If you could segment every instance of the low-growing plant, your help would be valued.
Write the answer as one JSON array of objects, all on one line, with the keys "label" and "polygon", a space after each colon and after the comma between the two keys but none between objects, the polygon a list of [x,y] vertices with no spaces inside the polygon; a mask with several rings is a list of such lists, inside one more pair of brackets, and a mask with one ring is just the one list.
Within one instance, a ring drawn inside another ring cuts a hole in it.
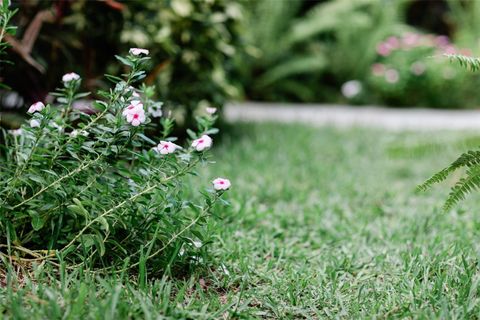
[{"label": "low-growing plant", "polygon": [[82,79],[75,73],[67,73],[62,77],[63,86],[54,92],[57,103],[45,105],[41,102],[34,103],[27,112],[32,115],[29,124],[10,132],[3,131],[5,144],[0,146],[2,158],[0,174],[0,257],[12,263],[26,263],[48,261],[54,264],[67,260],[69,268],[82,267],[105,271],[114,271],[138,268],[145,270],[148,261],[148,269],[159,270],[172,266],[174,262],[198,260],[202,252],[206,236],[201,227],[206,221],[223,192],[231,186],[228,180],[219,178],[213,181],[213,188],[201,192],[201,201],[190,198],[184,182],[188,176],[194,175],[197,165],[210,162],[206,151],[212,146],[211,136],[218,131],[213,125],[217,117],[214,110],[209,109],[197,118],[197,130],[188,130],[190,146],[180,147],[170,135],[174,124],[169,117],[161,117],[162,133],[161,142],[151,140],[144,132],[151,124],[152,118],[161,116],[161,104],[152,100],[153,89],[144,85],[139,88],[132,87],[145,77],[145,65],[149,59],[147,49],[131,48],[127,57],[115,56],[128,71],[120,77],[106,75],[114,85],[110,90],[96,93],[103,98],[93,101],[94,109],[81,110],[73,107],[73,102],[90,94],[78,92]]}]

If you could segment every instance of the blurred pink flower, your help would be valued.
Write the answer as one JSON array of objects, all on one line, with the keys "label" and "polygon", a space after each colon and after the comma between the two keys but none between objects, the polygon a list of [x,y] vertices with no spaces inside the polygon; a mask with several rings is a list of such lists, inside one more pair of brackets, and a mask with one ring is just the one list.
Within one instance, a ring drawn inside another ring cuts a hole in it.
[{"label": "blurred pink flower", "polygon": [[394,50],[399,48],[400,46],[400,42],[398,38],[394,36],[390,36],[386,41],[386,43],[390,49]]},{"label": "blurred pink flower", "polygon": [[384,75],[386,69],[384,64],[378,63],[376,63],[372,65],[371,69],[372,73],[376,76],[380,76]]},{"label": "blurred pink flower", "polygon": [[147,55],[149,54],[149,50],[141,48],[131,48],[129,51],[130,54],[137,56],[142,55],[142,54]]},{"label": "blurred pink flower", "polygon": [[40,101],[35,103],[30,106],[27,112],[31,114],[35,113],[36,112],[41,112],[45,107],[45,105],[41,102]]},{"label": "blurred pink flower", "polygon": [[211,107],[206,107],[205,109],[208,114],[215,114],[217,110],[217,108]]},{"label": "blurred pink flower", "polygon": [[219,191],[220,190],[227,190],[231,187],[231,183],[228,179],[222,178],[216,178],[216,179],[212,181],[213,185],[215,190]]},{"label": "blurred pink flower", "polygon": [[192,143],[192,147],[195,148],[196,151],[202,151],[211,147],[213,142],[213,140],[207,135],[203,135],[198,139],[194,140]]},{"label": "blurred pink flower", "polygon": [[77,80],[80,79],[80,76],[77,74],[73,72],[69,73],[68,73],[64,75],[63,74],[62,81],[65,82],[69,82],[73,80]]},{"label": "blurred pink flower", "polygon": [[418,61],[412,64],[410,69],[412,73],[418,76],[422,75],[425,72],[426,68],[425,64],[421,62]]},{"label": "blurred pink flower", "polygon": [[404,34],[402,40],[404,46],[408,48],[413,47],[417,45],[420,37],[418,34],[409,32]]},{"label": "blurred pink flower", "polygon": [[33,119],[31,120],[30,121],[30,126],[33,128],[39,127],[40,126],[40,122],[38,120],[34,119]]},{"label": "blurred pink flower", "polygon": [[443,53],[448,54],[456,54],[457,52],[456,48],[452,45],[448,45],[443,48]]},{"label": "blurred pink flower", "polygon": [[393,84],[398,82],[399,80],[399,74],[397,70],[393,69],[387,69],[385,73],[385,78],[387,82]]},{"label": "blurred pink flower", "polygon": [[154,148],[155,151],[163,155],[172,153],[178,148],[180,148],[180,146],[168,141],[160,141],[160,142],[157,147]]},{"label": "blurred pink flower", "polygon": [[444,35],[440,35],[440,36],[435,37],[435,44],[440,47],[442,47],[446,46],[450,44],[449,38],[448,37]]},{"label": "blurred pink flower", "polygon": [[382,56],[386,56],[390,55],[391,51],[389,46],[388,45],[388,44],[382,42],[377,45],[377,53]]},{"label": "blurred pink flower", "polygon": [[143,105],[140,101],[136,100],[133,100],[130,105],[123,110],[122,114],[123,116],[127,116],[130,113],[134,113],[141,110],[142,112],[143,110]]}]

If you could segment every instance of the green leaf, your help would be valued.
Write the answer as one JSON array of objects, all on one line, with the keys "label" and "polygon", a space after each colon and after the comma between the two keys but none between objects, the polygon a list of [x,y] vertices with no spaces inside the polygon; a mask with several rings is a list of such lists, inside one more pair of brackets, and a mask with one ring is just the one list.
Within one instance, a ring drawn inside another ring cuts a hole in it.
[{"label": "green leaf", "polygon": [[31,218],[31,224],[32,228],[36,231],[38,231],[44,226],[44,222],[45,222],[37,212],[34,212],[30,211],[29,214]]},{"label": "green leaf", "polygon": [[108,232],[109,230],[109,226],[108,222],[105,217],[98,217],[97,220],[102,226],[103,229]]},{"label": "green leaf", "polygon": [[196,139],[197,137],[196,133],[190,129],[187,129],[186,131],[190,138],[192,139]]},{"label": "green leaf", "polygon": [[105,254],[105,246],[103,238],[100,233],[98,233],[94,235],[94,239],[95,245],[98,250],[100,254],[100,256],[104,256]]},{"label": "green leaf", "polygon": [[115,54],[115,58],[121,62],[121,63],[130,67],[134,67],[134,63],[129,60],[120,56],[116,55]]},{"label": "green leaf", "polygon": [[81,215],[88,219],[89,215],[88,211],[84,208],[81,202],[76,198],[74,198],[73,201],[76,204],[74,205],[69,205],[67,208],[72,211]]},{"label": "green leaf", "polygon": [[157,143],[143,134],[141,133],[136,134],[145,141],[153,145],[156,145]]}]

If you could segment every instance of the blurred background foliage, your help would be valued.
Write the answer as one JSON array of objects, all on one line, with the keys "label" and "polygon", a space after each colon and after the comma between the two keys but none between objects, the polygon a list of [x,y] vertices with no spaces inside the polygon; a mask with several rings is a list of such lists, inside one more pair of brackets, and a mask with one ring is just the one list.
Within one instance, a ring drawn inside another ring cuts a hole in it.
[{"label": "blurred background foliage", "polygon": [[[360,104],[372,103],[397,106],[422,106],[442,108],[477,107],[480,96],[477,92],[478,76],[452,67],[442,54],[451,52],[474,54],[478,53],[480,25],[480,2],[453,0],[444,1],[398,0],[373,0],[287,1],[263,0],[255,2],[247,1],[245,38],[257,49],[249,59],[241,60],[249,66],[240,69],[247,99],[271,101],[320,102],[338,102]],[[437,35],[448,41],[449,46],[440,47],[433,40],[429,45],[419,41],[408,47],[402,47],[401,39],[417,33],[422,41],[424,34],[434,39]],[[379,55],[379,46],[388,45],[397,41],[399,46],[383,55]],[[382,77],[372,76],[372,69],[382,64],[387,73]],[[353,90],[349,90],[353,79],[355,86]],[[419,73],[420,68],[426,69]]]},{"label": "blurred background foliage", "polygon": [[13,89],[0,94],[2,110],[24,110],[31,102],[39,100],[49,101],[48,93],[58,85],[61,75],[68,71],[75,71],[85,79],[84,84],[88,90],[105,87],[104,73],[121,74],[111,59],[114,54],[125,52],[131,47],[149,48],[153,59],[147,83],[158,87],[158,99],[165,102],[165,107],[173,111],[178,121],[188,125],[197,110],[208,106],[221,107],[227,100],[242,99],[266,101],[325,102],[454,108],[477,107],[480,98],[478,76],[451,65],[442,53],[478,54],[480,34],[480,1],[444,0],[431,1],[413,0],[298,0],[292,1],[270,0],[160,0],[156,1],[20,0],[12,2],[12,8],[20,9],[12,21],[18,28],[16,36],[7,39],[12,45],[8,58],[15,64],[1,66],[0,81]]},{"label": "blurred background foliage", "polygon": [[238,90],[230,82],[234,56],[242,47],[237,29],[242,16],[240,4],[226,0],[197,1],[187,0],[94,1],[84,0],[66,0],[46,1],[22,0],[12,2],[12,7],[20,9],[12,22],[18,26],[17,38],[13,40],[12,56],[13,66],[3,66],[0,79],[20,95],[4,93],[2,101],[3,108],[24,107],[34,101],[49,99],[48,94],[59,84],[59,80],[64,73],[74,71],[81,75],[88,90],[106,87],[104,73],[119,74],[123,70],[117,70],[113,55],[127,52],[130,47],[143,47],[149,49],[152,62],[146,84],[155,84],[165,107],[176,112],[177,119],[188,124],[198,106],[222,107],[228,97],[238,96]]}]

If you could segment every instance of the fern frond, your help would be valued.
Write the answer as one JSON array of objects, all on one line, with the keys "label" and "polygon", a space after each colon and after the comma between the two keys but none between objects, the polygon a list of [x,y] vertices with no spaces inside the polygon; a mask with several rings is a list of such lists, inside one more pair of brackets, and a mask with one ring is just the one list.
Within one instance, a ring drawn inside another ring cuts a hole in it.
[{"label": "fern frond", "polygon": [[475,166],[467,171],[465,178],[461,178],[451,190],[443,208],[446,211],[450,209],[459,202],[465,199],[467,195],[476,190],[480,189],[480,166]]},{"label": "fern frond", "polygon": [[472,57],[467,56],[459,54],[445,54],[443,55],[450,59],[450,61],[454,61],[458,62],[461,66],[472,71],[476,71],[480,70],[480,58]]},{"label": "fern frond", "polygon": [[480,151],[469,151],[462,154],[460,157],[447,167],[435,174],[430,178],[426,180],[423,184],[417,186],[417,191],[425,191],[430,188],[434,184],[439,183],[443,181],[453,172],[458,169],[462,167],[466,167],[470,168],[477,165],[480,165]]}]

